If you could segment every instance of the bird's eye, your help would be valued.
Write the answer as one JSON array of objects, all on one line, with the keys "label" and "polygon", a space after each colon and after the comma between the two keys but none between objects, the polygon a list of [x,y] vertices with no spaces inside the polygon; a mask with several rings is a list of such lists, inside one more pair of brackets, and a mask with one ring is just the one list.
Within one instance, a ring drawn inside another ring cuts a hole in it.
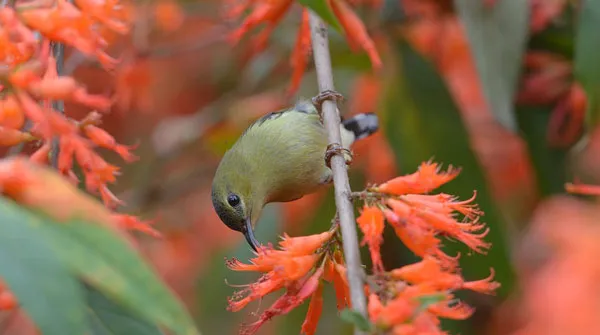
[{"label": "bird's eye", "polygon": [[240,198],[236,195],[234,194],[230,194],[229,196],[228,194],[227,200],[228,204],[233,207],[237,206],[240,202]]}]

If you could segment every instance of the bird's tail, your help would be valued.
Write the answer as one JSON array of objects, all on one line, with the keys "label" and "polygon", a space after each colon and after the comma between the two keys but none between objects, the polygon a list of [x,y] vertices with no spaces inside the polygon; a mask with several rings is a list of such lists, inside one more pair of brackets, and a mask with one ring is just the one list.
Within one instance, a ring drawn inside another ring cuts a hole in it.
[{"label": "bird's tail", "polygon": [[357,140],[364,138],[374,133],[379,129],[378,118],[376,114],[372,113],[362,113],[356,115],[351,118],[342,121],[342,126],[347,130],[353,133],[356,141]]}]

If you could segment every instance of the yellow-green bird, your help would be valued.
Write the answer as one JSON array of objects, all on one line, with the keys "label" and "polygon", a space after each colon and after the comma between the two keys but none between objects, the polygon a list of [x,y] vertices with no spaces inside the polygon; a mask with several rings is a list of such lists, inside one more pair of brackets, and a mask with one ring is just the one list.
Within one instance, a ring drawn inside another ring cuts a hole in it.
[{"label": "yellow-green bird", "polygon": [[[256,251],[259,243],[254,236],[253,230],[265,204],[273,202],[286,202],[296,200],[332,182],[333,174],[326,161],[325,156],[328,149],[328,137],[316,107],[309,99],[298,102],[293,108],[267,114],[250,125],[231,148],[224,155],[216,171],[212,186],[212,203],[221,221],[231,229],[243,233],[248,243]],[[372,113],[362,113],[342,122],[340,128],[343,148],[348,149],[354,141],[368,136],[378,130],[378,117]]]}]

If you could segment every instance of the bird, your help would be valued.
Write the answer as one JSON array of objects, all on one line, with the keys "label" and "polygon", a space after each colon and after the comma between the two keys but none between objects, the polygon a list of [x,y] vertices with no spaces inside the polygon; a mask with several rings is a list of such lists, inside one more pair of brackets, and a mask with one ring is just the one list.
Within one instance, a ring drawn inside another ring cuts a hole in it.
[{"label": "bird", "polygon": [[320,106],[325,99],[330,99],[332,94],[339,98],[339,93],[324,92],[312,99],[300,99],[293,107],[266,114],[252,123],[223,156],[215,172],[212,185],[211,196],[214,209],[221,221],[232,230],[242,233],[250,246],[256,253],[260,245],[254,234],[255,226],[265,205],[270,203],[294,201],[331,184],[333,180],[333,173],[328,163],[335,151],[343,151],[347,162],[351,161],[350,147],[352,143],[369,136],[377,131],[379,127],[378,118],[375,113],[362,113],[341,121],[340,126],[341,144],[329,146],[327,133],[321,117]]}]

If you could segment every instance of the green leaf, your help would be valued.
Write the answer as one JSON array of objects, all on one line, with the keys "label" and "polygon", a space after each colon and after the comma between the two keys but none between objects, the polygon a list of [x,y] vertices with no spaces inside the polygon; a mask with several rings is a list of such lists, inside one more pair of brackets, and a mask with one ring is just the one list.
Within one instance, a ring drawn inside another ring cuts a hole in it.
[{"label": "green leaf", "polygon": [[68,270],[53,251],[41,229],[42,221],[30,212],[3,197],[0,201],[0,275],[17,298],[21,306],[32,319],[43,334],[68,334],[79,335],[85,333],[86,327],[84,296],[79,282],[70,274]]},{"label": "green leaf", "polygon": [[497,120],[510,130],[516,131],[517,125],[513,104],[513,100],[518,84],[521,71],[522,57],[526,47],[529,28],[529,2],[521,0],[508,0],[498,1],[492,6],[486,5],[484,1],[462,0],[455,0],[457,12],[465,27],[475,61],[484,94]]},{"label": "green leaf", "polygon": [[396,52],[394,56],[399,58],[399,71],[390,74],[382,107],[385,120],[385,133],[395,154],[397,165],[405,173],[412,173],[423,162],[434,157],[435,161],[460,167],[462,171],[456,179],[442,187],[437,191],[458,196],[463,199],[469,198],[477,191],[476,201],[485,214],[483,219],[491,229],[485,239],[493,244],[487,255],[474,254],[460,243],[445,243],[445,250],[452,255],[461,252],[462,256],[460,261],[467,279],[489,276],[490,265],[496,269],[496,278],[502,285],[498,292],[501,297],[512,291],[514,283],[514,272],[510,264],[507,231],[507,222],[491,193],[485,175],[471,146],[470,140],[460,113],[443,81],[432,64],[421,56],[403,39],[399,38],[394,48]]},{"label": "green leaf", "polygon": [[528,151],[535,171],[538,188],[542,196],[565,193],[564,185],[567,180],[567,171],[568,149],[553,148],[549,147],[546,135],[551,114],[553,107],[541,106],[519,106],[517,109],[517,116],[522,135],[528,147]]},{"label": "green leaf", "polygon": [[346,309],[342,310],[340,314],[340,318],[345,321],[354,325],[360,330],[365,331],[369,331],[373,329],[372,323],[364,316],[357,311],[346,308]]},{"label": "green leaf", "polygon": [[322,20],[335,29],[339,32],[343,32],[336,17],[332,11],[327,1],[328,0],[298,0],[302,5],[310,9],[316,13]]},{"label": "green leaf", "polygon": [[579,12],[579,21],[576,34],[575,46],[574,74],[576,79],[582,86],[586,93],[588,100],[586,116],[587,125],[590,129],[599,123],[600,119],[600,67],[598,67],[598,61],[600,58],[600,35],[598,32],[598,22],[600,22],[600,2],[595,0],[583,0]]},{"label": "green leaf", "polygon": [[72,270],[79,275],[87,282],[102,292],[110,299],[123,305],[137,315],[148,321],[172,330],[174,334],[190,335],[199,333],[189,315],[181,303],[161,281],[140,256],[124,241],[104,226],[78,221],[72,221],[68,223],[54,223],[44,225],[45,232],[55,243],[55,249]]},{"label": "green leaf", "polygon": [[128,310],[114,303],[93,287],[86,285],[87,298],[88,302],[88,316],[90,323],[90,327],[93,335],[163,335],[163,333],[154,325],[140,319]]}]

